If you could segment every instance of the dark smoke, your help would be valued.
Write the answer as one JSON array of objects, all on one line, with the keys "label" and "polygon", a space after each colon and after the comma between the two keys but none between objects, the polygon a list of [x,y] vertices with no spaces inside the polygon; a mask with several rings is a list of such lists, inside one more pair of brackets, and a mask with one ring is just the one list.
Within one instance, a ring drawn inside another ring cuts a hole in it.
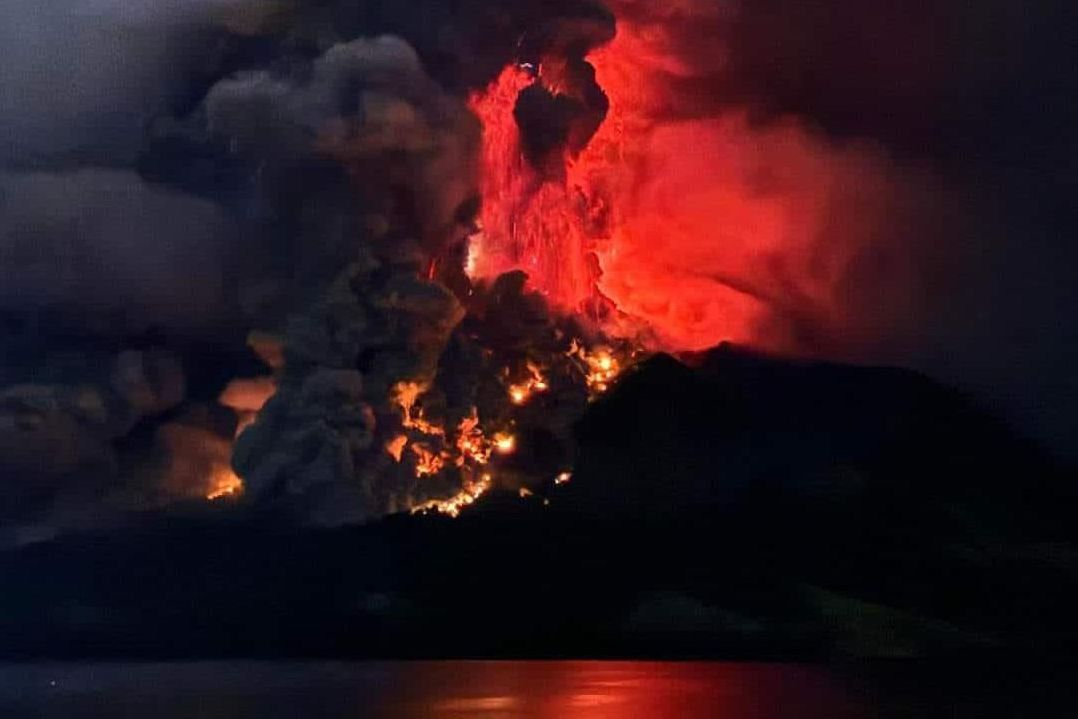
[{"label": "dark smoke", "polygon": [[[242,446],[236,462],[250,477],[250,496],[285,505],[300,521],[347,522],[405,508],[426,498],[400,468],[388,468],[379,443],[397,419],[386,401],[393,382],[433,378],[462,312],[456,299],[437,284],[417,278],[432,258],[452,257],[475,214],[478,125],[464,107],[465,94],[484,85],[521,52],[521,37],[538,52],[567,42],[580,55],[580,38],[611,26],[610,16],[592,3],[342,2],[199,0],[165,6],[109,0],[66,0],[58,6],[17,1],[0,11],[5,63],[0,72],[0,126],[7,141],[0,149],[0,309],[4,346],[0,457],[12,489],[0,522],[20,528],[8,538],[31,538],[205,493],[210,474],[225,469],[237,418],[215,400],[230,380],[270,373],[244,345],[251,329],[281,336],[290,355],[279,396]],[[125,377],[145,364],[145,390],[133,394]],[[351,470],[329,455],[354,459]],[[331,425],[321,437],[304,431]]]},{"label": "dark smoke", "polygon": [[[453,258],[475,212],[476,124],[463,107],[466,92],[485,86],[508,62],[556,59],[573,89],[560,100],[540,95],[517,108],[537,162],[556,147],[585,145],[606,109],[582,56],[611,36],[613,13],[594,2],[203,0],[167,4],[113,0],[13,1],[0,10],[0,305],[0,469],[10,481],[0,520],[28,537],[194,496],[204,488],[180,480],[221,459],[237,420],[215,400],[230,379],[268,373],[245,347],[251,329],[276,333],[292,350],[281,394],[236,461],[252,478],[252,490],[324,522],[353,521],[417,499],[403,478],[382,486],[341,464],[376,452],[387,385],[450,367],[483,367],[473,336],[494,332],[511,347],[501,365],[525,362],[528,344],[558,343],[555,324],[537,308],[529,330],[492,310],[490,323],[460,322],[459,298],[424,279],[429,260]],[[1063,451],[1078,430],[1075,315],[1074,186],[1074,56],[1064,35],[1070,14],[1063,2],[1018,9],[1007,3],[943,3],[925,11],[836,0],[824,3],[619,0],[610,4],[619,17],[658,24],[680,53],[669,74],[669,118],[708,118],[742,112],[756,128],[791,122],[835,143],[868,143],[891,171],[884,186],[896,192],[885,225],[862,230],[883,240],[850,267],[844,291],[857,346],[797,311],[790,294],[774,301],[801,344],[817,353],[915,365],[975,389]],[[480,379],[441,388],[447,421],[481,398]],[[479,290],[476,305],[530,307],[522,289],[504,285]],[[462,280],[441,269],[445,283],[464,296]],[[546,461],[555,468],[566,460],[559,448]],[[567,397],[581,396],[566,378]]]}]

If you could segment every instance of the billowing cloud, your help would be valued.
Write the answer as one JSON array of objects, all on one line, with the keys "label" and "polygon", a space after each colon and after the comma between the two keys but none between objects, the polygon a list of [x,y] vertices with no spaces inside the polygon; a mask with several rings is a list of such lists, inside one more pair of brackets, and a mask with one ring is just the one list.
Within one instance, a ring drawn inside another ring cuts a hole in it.
[{"label": "billowing cloud", "polygon": [[212,328],[228,316],[229,292],[226,282],[232,229],[225,213],[213,203],[148,184],[131,171],[85,169],[55,173],[45,172],[0,175],[0,307],[8,311],[33,312],[48,309],[58,318],[68,315],[101,326],[106,334],[138,333],[154,328],[188,333]]}]

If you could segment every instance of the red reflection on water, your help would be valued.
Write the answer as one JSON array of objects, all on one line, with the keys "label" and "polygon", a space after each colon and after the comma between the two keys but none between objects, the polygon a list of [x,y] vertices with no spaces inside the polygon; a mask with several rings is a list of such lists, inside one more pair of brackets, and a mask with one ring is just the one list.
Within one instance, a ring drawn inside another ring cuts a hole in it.
[{"label": "red reflection on water", "polygon": [[414,703],[398,708],[398,715],[436,717],[482,717],[492,719],[527,717],[570,719],[586,717],[590,719],[689,719],[700,717],[775,719],[782,717],[849,719],[868,715],[862,707],[823,671],[795,666],[717,663],[599,662],[463,662],[418,664],[408,684]]},{"label": "red reflection on water", "polygon": [[[622,662],[487,662],[447,661],[435,662],[289,663],[264,662],[167,664],[85,664],[0,665],[0,717],[33,716],[42,719],[149,717],[156,719],[188,719],[192,717],[353,717],[365,719],[462,718],[493,719],[694,719],[714,716],[723,719],[857,719],[880,716],[878,706],[857,682],[847,688],[831,674],[818,668],[777,664]],[[921,718],[924,702],[908,702],[915,710],[897,712],[894,716]],[[900,686],[898,698],[915,695],[908,684]],[[1031,712],[1022,716],[1044,716],[1046,712]],[[959,716],[984,717],[980,711]]]}]

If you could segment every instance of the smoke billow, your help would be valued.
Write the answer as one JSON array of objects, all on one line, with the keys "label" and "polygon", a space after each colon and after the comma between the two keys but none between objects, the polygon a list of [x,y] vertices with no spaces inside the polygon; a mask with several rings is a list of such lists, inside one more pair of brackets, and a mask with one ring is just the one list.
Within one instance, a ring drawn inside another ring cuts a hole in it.
[{"label": "smoke billow", "polygon": [[[412,459],[395,464],[382,445],[402,428],[396,385],[435,386],[443,356],[481,356],[457,328],[464,313],[458,299],[430,277],[461,282],[462,243],[476,209],[479,126],[463,99],[512,59],[528,27],[541,47],[610,17],[592,3],[464,4],[450,13],[442,3],[326,3],[199,0],[171,5],[72,0],[56,7],[19,3],[3,10],[6,53],[0,123],[10,141],[2,148],[0,294],[4,342],[1,460],[16,489],[3,519],[28,537],[181,500],[226,494],[238,482],[229,465],[233,435],[246,427],[235,462],[248,481],[248,499],[293,510],[298,520],[334,523],[368,518],[457,494],[456,480],[447,475],[418,487]],[[254,329],[281,347],[288,364],[270,366],[245,344]],[[471,385],[445,411],[455,421],[476,409]],[[145,384],[169,399],[153,402],[131,389],[134,367],[144,367]],[[252,416],[274,385],[280,390],[251,427]]]},{"label": "smoke billow", "polygon": [[[597,247],[569,231],[552,255],[525,269],[540,290],[545,269],[587,292],[547,292],[547,300],[586,297],[589,317],[622,320],[662,347],[695,348],[730,338],[804,354],[911,364],[975,387],[1002,387],[1008,408],[1049,436],[1073,428],[1072,329],[1060,319],[1077,303],[1062,273],[1075,259],[1059,238],[1075,225],[1057,170],[1072,158],[1073,82],[1063,77],[1070,56],[1050,41],[1066,12],[1055,4],[1017,18],[1005,3],[946,3],[922,14],[845,2],[591,2],[204,0],[168,3],[73,0],[45,4],[18,0],[0,9],[0,137],[0,468],[11,480],[0,523],[22,527],[86,526],[128,512],[221,493],[233,484],[231,446],[251,504],[283,506],[302,522],[340,524],[443,500],[482,484],[490,437],[478,443],[472,416],[534,435],[528,462],[550,475],[572,462],[566,435],[587,391],[566,365],[575,319],[554,316],[517,273],[472,284],[463,274],[466,246],[490,180],[481,129],[467,103],[510,65],[545,79],[511,96],[505,117],[531,168],[521,180],[542,216],[567,197],[540,189],[581,179],[616,199],[588,217],[588,229],[616,227]],[[532,408],[510,408],[504,388],[541,370],[549,393]],[[412,427],[419,412],[446,429],[440,438]],[[425,391],[411,410],[401,405],[401,387]],[[461,463],[420,481],[416,470]]]},{"label": "smoke billow", "polygon": [[[810,350],[829,356],[913,366],[972,390],[1063,452],[1073,453],[1075,384],[1068,369],[1078,344],[1068,317],[1076,307],[1073,245],[1065,240],[1078,227],[1070,198],[1075,190],[1073,123],[1077,118],[1074,47],[1059,28],[1074,27],[1074,6],[1054,1],[1023,9],[1006,2],[939,2],[928,8],[847,2],[800,3],[785,0],[721,3],[687,1],[665,5],[619,0],[611,4],[622,21],[645,28],[633,53],[654,91],[651,114],[666,128],[686,122],[718,122],[742,127],[725,133],[722,150],[794,185],[788,217],[794,255],[778,250],[776,272],[755,286],[782,288],[784,279],[806,279],[818,290],[789,294],[798,306],[823,310],[807,325]],[[797,197],[815,197],[822,212],[803,212]],[[788,162],[779,157],[782,143],[795,148]],[[784,307],[776,315],[806,327]],[[703,198],[699,192],[676,201],[684,205]],[[720,232],[726,223],[720,214],[714,219]]]},{"label": "smoke billow", "polygon": [[[1071,54],[1056,41],[1050,25],[1066,21],[1066,10],[1054,4],[1021,16],[1002,4],[944,3],[928,11],[839,3],[681,1],[662,4],[616,0],[617,38],[587,57],[610,106],[605,122],[584,152],[573,146],[559,158],[571,177],[523,189],[505,182],[507,200],[485,217],[498,260],[481,270],[496,272],[536,254],[537,283],[571,309],[586,299],[573,255],[595,254],[601,267],[594,282],[602,296],[649,328],[649,342],[669,349],[702,348],[727,339],[803,355],[914,366],[973,390],[1012,413],[1062,416],[1076,389],[1057,359],[1075,345],[1060,310],[1074,305],[1073,283],[1059,281],[1060,234],[1073,226],[1073,213],[1061,209],[1074,175],[1063,169],[1075,150],[1065,123],[1076,114],[1072,100],[1044,112],[1038,99],[1074,96],[1061,72]],[[569,224],[571,249],[548,247],[534,238]],[[538,79],[554,93],[569,94],[556,71],[548,77]],[[497,93],[490,93],[479,108],[489,112]],[[553,173],[533,159],[543,178]],[[1067,435],[1058,423],[1050,434]]]}]

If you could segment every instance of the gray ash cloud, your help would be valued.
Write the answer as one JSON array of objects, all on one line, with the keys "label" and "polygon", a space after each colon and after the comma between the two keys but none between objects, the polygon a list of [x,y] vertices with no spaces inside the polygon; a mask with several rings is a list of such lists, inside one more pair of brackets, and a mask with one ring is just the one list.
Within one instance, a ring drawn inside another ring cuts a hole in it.
[{"label": "gray ash cloud", "polygon": [[[610,16],[591,3],[384,3],[200,0],[165,6],[97,0],[69,0],[50,7],[20,1],[3,8],[6,53],[0,122],[8,141],[0,150],[0,312],[5,349],[0,408],[0,460],[16,488],[3,514],[7,541],[85,525],[203,494],[207,475],[226,461],[236,419],[215,400],[230,379],[269,373],[244,345],[249,330],[277,332],[291,351],[280,394],[243,447],[256,446],[239,459],[255,499],[293,491],[299,521],[333,522],[377,516],[424,498],[394,477],[374,439],[373,409],[392,422],[387,396],[394,382],[432,377],[464,310],[442,286],[418,277],[431,259],[453,254],[475,209],[478,124],[464,106],[466,91],[481,87],[520,51],[519,41],[530,28],[537,48]],[[117,378],[118,367],[142,366],[169,389],[167,402],[148,403]],[[365,464],[349,471],[308,460],[308,449],[320,455],[344,444]],[[350,413],[327,435],[295,445],[280,424],[304,430]],[[279,459],[281,446],[296,449],[283,475],[266,467]],[[346,291],[361,316],[335,317]],[[168,378],[157,378],[158,357],[167,357]],[[427,334],[414,323],[439,326]],[[368,264],[384,268],[374,280]]]}]

